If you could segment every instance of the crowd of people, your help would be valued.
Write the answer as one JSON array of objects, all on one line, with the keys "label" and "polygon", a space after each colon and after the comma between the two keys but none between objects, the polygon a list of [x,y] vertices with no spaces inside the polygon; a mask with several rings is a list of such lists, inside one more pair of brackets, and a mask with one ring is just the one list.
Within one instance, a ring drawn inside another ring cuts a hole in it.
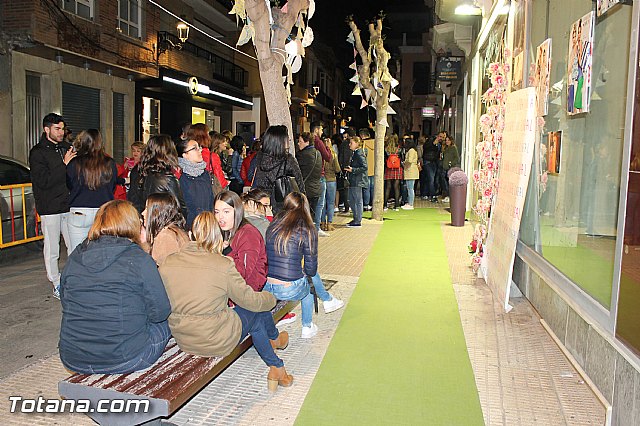
[{"label": "crowd of people", "polygon": [[[344,307],[344,302],[327,292],[318,271],[318,239],[334,230],[333,219],[340,206],[354,215],[346,227],[361,228],[363,211],[370,210],[373,198],[373,141],[370,130],[362,129],[357,137],[351,128],[342,136],[324,137],[322,123],[313,123],[310,130],[290,141],[286,126],[271,125],[259,140],[251,141],[249,151],[245,140],[228,132],[212,132],[204,123],[182,125],[179,138],[161,134],[151,136],[146,144],[137,141],[131,145],[131,155],[120,166],[105,152],[103,138],[97,129],[84,130],[70,143],[65,140],[64,118],[52,113],[44,117],[42,138],[29,154],[36,207],[42,220],[45,266],[55,297],[61,300],[60,358],[67,369],[80,373],[126,373],[147,368],[157,361],[172,335],[183,351],[200,356],[225,356],[250,333],[256,350],[268,367],[268,388],[273,391],[294,381],[275,351],[288,347],[288,332],[279,332],[270,312],[278,300],[301,301],[301,338],[313,338],[319,330],[313,319],[313,293],[321,300],[326,314]],[[385,203],[393,193],[395,207],[413,209],[416,184],[424,197],[436,197],[436,185],[446,194],[446,179],[436,178],[460,160],[450,137],[443,132],[431,144],[391,135],[385,143]],[[69,257],[61,274],[59,267],[60,234],[64,238]],[[290,312],[281,323],[296,322],[296,315]],[[297,146],[295,157],[290,153],[294,140]]]}]

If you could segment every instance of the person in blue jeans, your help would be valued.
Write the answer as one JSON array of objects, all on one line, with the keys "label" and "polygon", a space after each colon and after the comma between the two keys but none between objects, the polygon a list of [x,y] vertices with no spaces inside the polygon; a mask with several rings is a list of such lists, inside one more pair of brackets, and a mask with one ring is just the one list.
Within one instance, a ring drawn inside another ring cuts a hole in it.
[{"label": "person in blue jeans", "polygon": [[286,196],[282,210],[275,218],[267,230],[266,237],[266,246],[268,266],[267,282],[263,290],[272,293],[278,300],[300,300],[302,313],[302,338],[312,338],[318,333],[318,327],[312,322],[313,308],[313,296],[310,292],[310,284],[307,277],[311,277],[318,296],[322,301],[326,313],[334,311],[342,307],[344,302],[330,295],[325,289],[317,271],[318,261],[318,238],[314,221],[311,216],[308,200],[305,195],[299,192],[292,192]]},{"label": "person in blue jeans", "polygon": [[351,159],[348,166],[343,169],[349,173],[349,200],[353,213],[353,220],[348,223],[346,227],[357,228],[361,227],[363,211],[363,188],[369,187],[369,181],[367,175],[367,165],[363,150],[363,142],[359,137],[355,136],[350,139],[349,146],[352,152]]}]

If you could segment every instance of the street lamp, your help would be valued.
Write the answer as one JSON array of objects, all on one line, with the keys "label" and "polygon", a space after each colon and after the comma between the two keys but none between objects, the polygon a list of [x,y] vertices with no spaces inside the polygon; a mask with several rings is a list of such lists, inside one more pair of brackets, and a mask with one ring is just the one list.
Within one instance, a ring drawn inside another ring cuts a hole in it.
[{"label": "street lamp", "polygon": [[312,86],[313,96],[314,98],[318,96],[320,89],[319,85],[316,83]]},{"label": "street lamp", "polygon": [[476,5],[475,1],[471,0],[465,0],[463,3],[456,7],[455,12],[456,15],[471,15],[478,16],[482,14],[482,9]]},{"label": "street lamp", "polygon": [[346,104],[344,101],[341,101],[340,104],[340,109],[341,111],[345,108]]},{"label": "street lamp", "polygon": [[189,26],[183,22],[180,22],[177,24],[178,36],[181,41],[181,43],[185,43],[187,41],[189,34]]}]

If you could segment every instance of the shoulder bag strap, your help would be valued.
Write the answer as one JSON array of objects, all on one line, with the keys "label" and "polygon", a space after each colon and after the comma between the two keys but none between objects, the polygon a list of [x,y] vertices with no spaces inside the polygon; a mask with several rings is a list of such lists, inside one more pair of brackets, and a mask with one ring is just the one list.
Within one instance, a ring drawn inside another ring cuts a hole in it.
[{"label": "shoulder bag strap", "polygon": [[304,180],[305,186],[308,179],[311,175],[313,172],[313,170],[317,161],[317,157],[319,153],[317,149],[314,148],[315,153],[313,166],[312,167],[308,175]]}]

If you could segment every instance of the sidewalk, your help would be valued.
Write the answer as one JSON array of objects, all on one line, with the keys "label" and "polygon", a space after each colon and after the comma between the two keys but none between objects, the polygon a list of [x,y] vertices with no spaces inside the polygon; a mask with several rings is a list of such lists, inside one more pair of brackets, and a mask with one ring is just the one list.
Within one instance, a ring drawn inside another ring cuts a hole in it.
[{"label": "sidewalk", "polygon": [[[447,246],[450,270],[486,425],[583,425],[604,423],[604,409],[540,324],[539,317],[526,299],[511,299],[514,309],[508,314],[502,312],[485,283],[477,279],[469,268],[467,246],[471,237],[471,226],[456,228],[443,224],[441,229]],[[287,368],[295,377],[294,387],[269,395],[266,389],[266,368],[253,348],[248,351],[196,397],[178,411],[169,421],[178,425],[195,425],[228,424],[251,425],[265,424],[284,425],[293,424],[344,310],[325,315],[320,304],[320,312],[314,319],[320,330],[318,336],[311,340],[300,339],[300,323],[285,325],[291,336],[290,347],[281,353]],[[9,414],[8,395],[20,395],[26,398],[57,398],[57,382],[67,376],[56,353],[38,361],[0,380],[0,425],[60,424],[87,425],[95,424],[84,415],[53,414]],[[320,271],[323,277],[337,281],[330,291],[348,304],[367,256],[381,225],[365,220],[361,229],[338,228],[329,238],[320,238]],[[34,336],[3,335],[2,346],[14,349]],[[39,268],[34,260],[25,266],[15,265],[14,273],[23,268]],[[336,216],[336,223],[343,224],[352,219],[347,216]],[[411,211],[397,213],[396,220],[410,217]],[[42,284],[22,281],[20,289]],[[45,312],[51,322],[59,320],[50,312]],[[434,206],[427,202],[417,202],[416,207]],[[9,305],[3,312],[5,318],[13,311]],[[31,312],[34,317],[44,316],[39,312]],[[2,265],[3,276],[9,269]],[[294,312],[300,315],[299,305]]]}]

